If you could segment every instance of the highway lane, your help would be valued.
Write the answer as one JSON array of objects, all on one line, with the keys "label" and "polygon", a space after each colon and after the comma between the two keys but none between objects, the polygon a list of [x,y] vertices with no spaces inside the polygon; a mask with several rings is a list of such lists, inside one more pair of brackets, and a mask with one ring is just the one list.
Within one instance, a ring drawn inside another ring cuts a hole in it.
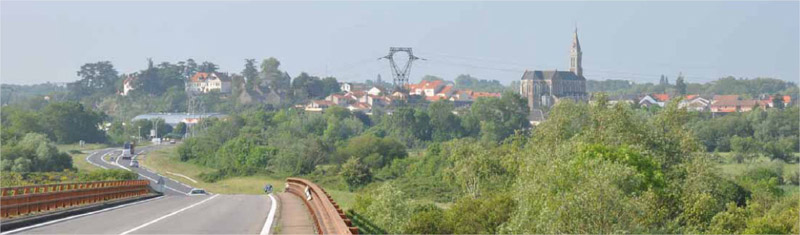
[{"label": "highway lane", "polygon": [[265,195],[202,195],[200,196],[166,196],[143,203],[85,216],[19,232],[26,234],[259,234],[263,231],[271,205],[270,198]]},{"label": "highway lane", "polygon": [[[22,233],[27,234],[256,234],[269,232],[269,223],[274,221],[275,200],[266,195],[190,195],[184,194],[192,188],[164,176],[167,186],[173,189],[165,191],[165,196],[157,198],[49,222],[12,231],[3,231],[2,235]],[[154,181],[161,176],[145,169],[127,167],[131,160],[117,160],[122,153],[121,149],[110,148],[93,151],[85,159],[92,164],[105,169],[123,168],[137,172],[141,178],[150,179],[153,186],[158,187]],[[138,149],[137,154],[142,154],[159,146],[146,146]],[[114,156],[115,162],[105,161],[103,156]]]},{"label": "highway lane", "polygon": [[[184,184],[143,168],[130,167],[130,160],[121,159],[122,149],[109,148],[96,151],[85,158],[92,164],[107,169],[124,169],[136,172],[140,175],[140,179],[146,179],[151,181],[151,186],[155,189],[160,190],[161,186],[156,184],[156,182],[159,178],[163,177],[165,183],[163,192],[167,195],[186,195],[192,188],[191,186]],[[153,146],[136,147],[136,154],[134,158],[153,150],[154,150],[162,146],[155,145]],[[109,155],[114,158],[113,162],[106,161],[102,158],[107,155]]]},{"label": "highway lane", "polygon": [[131,232],[128,234],[259,234],[265,226],[270,206],[270,198],[264,195],[220,195],[220,196],[196,207],[182,212],[185,215],[168,217]]}]

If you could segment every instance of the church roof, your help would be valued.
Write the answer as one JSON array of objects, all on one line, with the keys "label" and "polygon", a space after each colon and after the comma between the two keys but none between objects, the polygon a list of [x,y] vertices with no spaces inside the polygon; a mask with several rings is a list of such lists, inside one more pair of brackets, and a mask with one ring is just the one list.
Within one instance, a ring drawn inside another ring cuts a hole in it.
[{"label": "church roof", "polygon": [[556,70],[548,71],[535,70],[533,71],[525,71],[521,79],[524,80],[559,80],[557,79],[564,80],[585,80],[585,78],[577,76],[575,73],[568,71],[560,71]]}]

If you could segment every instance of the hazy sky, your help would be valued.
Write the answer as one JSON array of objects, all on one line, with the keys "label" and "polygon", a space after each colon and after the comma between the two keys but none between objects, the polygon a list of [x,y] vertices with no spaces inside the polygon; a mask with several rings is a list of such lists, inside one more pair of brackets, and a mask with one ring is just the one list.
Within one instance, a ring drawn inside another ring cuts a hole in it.
[{"label": "hazy sky", "polygon": [[188,2],[0,2],[0,79],[2,83],[29,84],[47,82],[70,82],[78,79],[75,73],[83,63],[110,60],[121,73],[129,73],[146,67],[146,59],[175,62],[192,58],[199,62],[210,61],[219,65],[222,71],[239,73],[243,69],[244,59],[276,57],[282,62],[281,68],[294,76],[304,71],[319,76],[335,76],[341,81],[361,81],[381,74],[386,81],[391,78],[388,61],[376,59],[387,54],[390,46],[412,46],[415,54],[426,59],[413,64],[411,82],[418,81],[425,73],[451,79],[462,73],[485,79],[497,79],[505,83],[519,79],[525,69],[567,69],[573,28],[578,25],[586,77],[590,79],[626,79],[641,82],[655,82],[662,73],[673,79],[682,71],[689,82],[706,82],[722,76],[751,77],[764,76],[796,81],[800,75],[800,7],[798,2],[493,2]]}]

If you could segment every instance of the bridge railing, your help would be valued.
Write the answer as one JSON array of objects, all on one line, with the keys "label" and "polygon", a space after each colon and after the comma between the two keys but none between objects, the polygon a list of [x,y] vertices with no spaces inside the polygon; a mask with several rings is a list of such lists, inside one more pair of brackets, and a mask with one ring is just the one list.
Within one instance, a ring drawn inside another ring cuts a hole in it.
[{"label": "bridge railing", "polygon": [[349,220],[343,210],[338,206],[327,192],[317,185],[307,180],[299,178],[287,178],[287,184],[286,191],[302,198],[314,221],[318,234],[358,234],[358,228],[352,226],[351,220]]},{"label": "bridge railing", "polygon": [[38,185],[0,188],[0,218],[6,218],[85,204],[101,202],[109,200],[140,196],[148,194],[150,192],[148,180],[128,180],[124,181],[108,181],[77,183]]}]

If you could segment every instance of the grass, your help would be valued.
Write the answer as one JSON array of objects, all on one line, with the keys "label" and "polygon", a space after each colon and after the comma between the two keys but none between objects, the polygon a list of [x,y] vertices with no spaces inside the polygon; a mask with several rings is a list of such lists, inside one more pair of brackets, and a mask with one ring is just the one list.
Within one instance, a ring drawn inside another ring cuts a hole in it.
[{"label": "grass", "polygon": [[[263,194],[263,188],[265,184],[272,184],[276,192],[283,191],[285,182],[284,179],[280,179],[264,175],[230,177],[213,183],[201,181],[199,174],[213,172],[214,169],[186,162],[182,162],[177,159],[176,146],[169,146],[147,154],[144,158],[140,159],[140,164],[144,167],[185,184],[198,188],[202,188],[210,192],[222,194]],[[187,176],[198,182],[194,182],[188,179],[168,173],[168,172],[180,174]]]},{"label": "grass", "polygon": [[[202,188],[210,192],[222,194],[263,194],[263,186],[268,183],[273,185],[275,192],[283,192],[285,185],[285,179],[262,175],[230,177],[213,183],[205,182],[200,179],[199,175],[203,173],[209,173],[214,171],[214,169],[178,160],[177,153],[177,145],[167,147],[148,153],[145,157],[140,159],[140,164],[144,167],[168,177],[193,187]],[[351,192],[331,189],[326,189],[333,199],[344,209],[352,208],[356,193]],[[182,177],[167,173],[167,172],[176,173],[184,175],[193,179],[198,182],[196,183]]]},{"label": "grass", "polygon": [[[73,161],[73,166],[80,171],[86,171],[88,172],[100,169],[102,169],[89,163],[85,159],[88,154],[87,151],[105,148],[109,146],[102,144],[85,144],[83,147],[78,144],[63,144],[61,145],[56,145],[56,147],[59,151],[68,153],[71,157]],[[81,153],[70,153],[71,150],[81,151]]]},{"label": "grass", "polygon": [[[732,179],[742,174],[748,170],[754,167],[770,162],[769,158],[762,157],[749,162],[747,161],[740,163],[721,163],[718,165],[722,175],[728,177]],[[786,183],[783,185],[778,186],[783,189],[786,193],[786,195],[792,195],[800,193],[800,186]],[[782,169],[784,173],[787,172],[797,171],[800,170],[800,163],[785,163],[781,162]]]}]

